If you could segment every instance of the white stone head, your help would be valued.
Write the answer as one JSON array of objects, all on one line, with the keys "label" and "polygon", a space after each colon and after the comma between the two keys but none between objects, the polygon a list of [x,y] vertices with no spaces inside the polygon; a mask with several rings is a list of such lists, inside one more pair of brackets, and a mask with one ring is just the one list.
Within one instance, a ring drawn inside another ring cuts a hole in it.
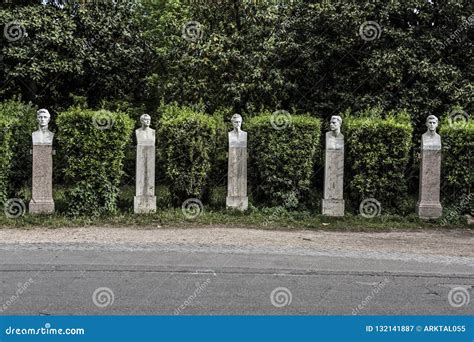
[{"label": "white stone head", "polygon": [[150,115],[146,114],[143,114],[142,116],[141,114],[140,121],[142,125],[142,128],[145,129],[149,127],[150,127],[151,122],[151,118]]},{"label": "white stone head", "polygon": [[331,116],[330,123],[330,130],[336,134],[336,135],[340,133],[341,128],[342,120],[341,116],[334,115],[336,116]]},{"label": "white stone head", "polygon": [[436,129],[438,126],[438,119],[437,117],[433,115],[429,115],[426,120],[426,125],[428,129],[428,131],[432,133],[436,133]]},{"label": "white stone head", "polygon": [[48,127],[48,125],[50,121],[50,116],[51,118],[49,111],[46,109],[41,109],[37,111],[37,121],[39,125],[39,127],[43,129]]},{"label": "white stone head", "polygon": [[242,123],[242,119],[241,115],[237,114],[234,114],[231,119],[232,124],[235,130],[239,131],[241,128]]}]

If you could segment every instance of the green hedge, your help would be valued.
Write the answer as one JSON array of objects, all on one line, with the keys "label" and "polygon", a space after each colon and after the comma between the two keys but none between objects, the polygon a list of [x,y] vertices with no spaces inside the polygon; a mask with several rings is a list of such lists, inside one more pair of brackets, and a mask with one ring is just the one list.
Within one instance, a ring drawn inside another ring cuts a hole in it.
[{"label": "green hedge", "polygon": [[349,112],[343,113],[343,127],[342,132],[345,137],[345,193],[352,204],[352,208],[358,208],[361,201],[368,198],[374,198],[381,203],[382,210],[390,212],[395,211],[401,213],[414,211],[408,200],[406,174],[412,143],[412,136],[413,130],[408,113],[404,111],[396,113],[392,112],[387,114],[384,119],[381,108],[373,108],[359,113],[357,118]]},{"label": "green hedge", "polygon": [[[29,152],[31,148],[31,134],[36,128],[36,113],[37,109],[30,103],[24,103],[16,99],[0,102],[0,117],[2,121],[0,130],[2,149],[1,154],[2,168],[0,171],[0,184],[0,191],[2,200],[10,196],[18,196],[17,192],[22,188],[26,186],[31,178],[31,158]],[[9,153],[12,156],[8,157]]]},{"label": "green hedge", "polygon": [[115,113],[104,110],[96,111],[75,107],[59,115],[57,119],[58,131],[57,139],[65,162],[64,176],[67,189],[65,194],[67,213],[71,215],[89,215],[94,216],[115,213],[117,209],[117,200],[120,182],[123,172],[123,161],[126,147],[130,144],[134,123],[125,113]]},{"label": "green hedge", "polygon": [[250,181],[255,197],[258,201],[266,204],[294,208],[299,206],[301,201],[307,194],[310,189],[315,161],[320,152],[320,138],[321,124],[319,119],[303,116],[282,116],[280,121],[276,116],[269,113],[264,113],[251,119],[242,127],[249,133]]},{"label": "green hedge", "polygon": [[180,202],[191,197],[203,197],[211,170],[215,151],[217,132],[217,121],[212,117],[199,112],[191,108],[172,105],[163,105],[158,109],[161,116],[158,130],[159,148],[158,158],[163,167],[164,172],[175,202]]},{"label": "green hedge", "polygon": [[[442,140],[443,151],[442,160],[442,176],[443,184],[442,195],[445,196],[444,200],[450,202],[457,202],[458,199],[471,193],[474,183],[473,160],[474,162],[474,122],[468,119],[467,115],[462,118],[463,110],[456,106],[450,113],[446,114],[441,124],[440,133]],[[451,113],[458,114],[459,121],[449,120]]]},{"label": "green hedge", "polygon": [[9,182],[8,182],[11,170],[11,162],[13,154],[12,149],[12,126],[13,120],[9,118],[0,117],[0,166],[1,164],[0,173],[0,204],[3,205],[8,198],[9,192]]}]

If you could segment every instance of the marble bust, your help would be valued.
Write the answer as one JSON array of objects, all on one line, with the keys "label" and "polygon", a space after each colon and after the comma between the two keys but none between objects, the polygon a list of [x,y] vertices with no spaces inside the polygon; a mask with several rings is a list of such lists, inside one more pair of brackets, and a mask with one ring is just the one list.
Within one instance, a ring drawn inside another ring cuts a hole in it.
[{"label": "marble bust", "polygon": [[151,121],[151,117],[147,114],[143,114],[140,118],[141,126],[142,127],[136,130],[137,143],[141,145],[154,145],[155,143],[155,130],[151,129],[150,127]]},{"label": "marble bust", "polygon": [[436,128],[438,127],[438,119],[437,117],[433,115],[429,115],[427,118],[426,122],[427,130],[422,136],[422,149],[432,149],[436,150],[441,149],[441,139],[440,135],[436,132]]},{"label": "marble bust", "polygon": [[422,135],[421,152],[420,172],[419,183],[419,199],[416,206],[416,212],[421,219],[435,219],[442,216],[442,206],[440,202],[440,188],[441,166],[442,153],[441,148],[441,136],[435,132],[438,125],[438,119],[433,115],[429,115],[426,121],[427,131]]},{"label": "marble bust", "polygon": [[134,212],[138,214],[147,214],[156,211],[155,180],[155,130],[150,128],[151,118],[148,114],[143,114],[140,118],[141,128],[136,130],[137,143],[136,154],[136,194],[134,198]]},{"label": "marble bust", "polygon": [[343,149],[344,147],[344,137],[341,131],[342,118],[339,116],[332,116],[330,120],[330,131],[326,133],[326,149]]},{"label": "marble bust", "polygon": [[228,165],[228,178],[226,204],[227,207],[239,210],[246,210],[248,207],[247,184],[247,133],[241,130],[242,118],[240,114],[234,114],[231,119],[233,130],[228,133],[229,142]]},{"label": "marble bust", "polygon": [[233,130],[228,133],[229,141],[229,147],[246,147],[247,145],[247,132],[243,131],[242,131],[241,127],[242,123],[242,119],[241,115],[237,114],[234,114],[231,119],[232,124],[233,126]]},{"label": "marble bust", "polygon": [[50,114],[48,110],[44,109],[40,109],[37,113],[37,121],[39,126],[38,130],[32,133],[33,145],[52,145],[53,140],[54,136],[54,133],[50,132],[48,128],[48,125],[50,121]]}]

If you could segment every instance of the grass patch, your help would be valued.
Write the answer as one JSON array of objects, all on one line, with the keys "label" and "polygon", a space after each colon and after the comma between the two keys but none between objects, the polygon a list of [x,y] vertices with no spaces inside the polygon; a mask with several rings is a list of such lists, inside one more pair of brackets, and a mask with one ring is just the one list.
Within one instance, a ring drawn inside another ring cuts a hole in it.
[{"label": "grass patch", "polygon": [[348,231],[363,231],[405,229],[436,229],[471,228],[464,222],[453,224],[442,224],[442,220],[426,221],[419,220],[415,214],[408,216],[384,215],[372,218],[365,218],[361,216],[348,214],[342,218],[334,218],[325,216],[307,211],[288,211],[281,207],[271,208],[252,208],[246,212],[242,212],[222,210],[212,210],[208,207],[204,207],[204,211],[194,219],[187,218],[181,209],[174,208],[161,210],[154,214],[146,215],[136,215],[131,212],[124,212],[114,216],[94,217],[83,216],[75,217],[70,217],[59,214],[44,216],[34,216],[27,214],[18,218],[8,218],[2,214],[0,218],[0,228],[27,228],[44,227],[48,228],[93,226],[150,228],[148,229],[174,227],[185,228],[213,226],[230,227],[242,227],[266,229],[282,229],[286,230],[297,229],[331,230]]}]

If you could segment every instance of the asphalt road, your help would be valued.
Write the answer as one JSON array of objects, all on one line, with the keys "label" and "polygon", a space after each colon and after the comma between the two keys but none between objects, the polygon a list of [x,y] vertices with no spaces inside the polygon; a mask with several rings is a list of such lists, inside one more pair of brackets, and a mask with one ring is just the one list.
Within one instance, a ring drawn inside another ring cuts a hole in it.
[{"label": "asphalt road", "polygon": [[[68,244],[41,243],[37,244],[0,244],[0,315],[175,315],[268,315],[325,315],[329,314],[358,315],[473,315],[474,258],[462,257],[410,255],[402,253],[362,253],[324,252],[290,249],[285,250],[232,248],[223,246],[208,247],[196,247],[177,245],[138,246],[134,245]],[[459,308],[450,304],[449,291],[460,287],[466,290],[455,300],[454,305],[464,304]]]}]

